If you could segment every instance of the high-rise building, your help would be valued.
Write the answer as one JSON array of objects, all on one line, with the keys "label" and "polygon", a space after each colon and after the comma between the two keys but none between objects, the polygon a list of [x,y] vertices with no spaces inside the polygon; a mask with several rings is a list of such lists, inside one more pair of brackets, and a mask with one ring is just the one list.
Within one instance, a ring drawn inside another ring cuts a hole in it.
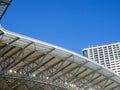
[{"label": "high-rise building", "polygon": [[116,43],[114,43],[105,45],[97,46],[88,48],[84,48],[83,51],[83,56],[84,56],[90,59],[91,60],[96,62],[110,69],[119,74],[120,74],[120,42]]}]

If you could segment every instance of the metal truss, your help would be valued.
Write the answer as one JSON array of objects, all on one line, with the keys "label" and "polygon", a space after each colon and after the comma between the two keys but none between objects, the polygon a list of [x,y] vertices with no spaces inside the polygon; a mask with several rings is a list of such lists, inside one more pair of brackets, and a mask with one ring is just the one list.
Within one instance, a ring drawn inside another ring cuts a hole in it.
[{"label": "metal truss", "polygon": [[0,20],[1,20],[7,9],[12,1],[13,0],[0,0]]},{"label": "metal truss", "polygon": [[41,42],[37,42],[36,40],[30,40],[32,39],[17,37],[20,35],[15,35],[7,32],[1,31],[0,38],[0,77],[5,84],[5,88],[0,88],[0,90],[17,90],[17,88],[21,88],[22,87],[27,88],[27,90],[78,90],[90,90],[88,89],[93,88],[96,90],[119,90],[120,88],[119,76],[116,75],[103,67],[91,62],[85,58],[76,55],[76,54],[66,51],[63,50],[54,46],[47,45]]}]

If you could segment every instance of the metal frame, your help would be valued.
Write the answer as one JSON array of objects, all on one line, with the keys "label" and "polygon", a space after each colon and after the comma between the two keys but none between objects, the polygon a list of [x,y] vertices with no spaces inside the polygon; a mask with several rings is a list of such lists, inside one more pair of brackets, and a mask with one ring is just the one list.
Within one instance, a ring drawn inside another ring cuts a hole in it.
[{"label": "metal frame", "polygon": [[92,87],[93,88],[97,90],[119,90],[120,86],[120,76],[116,74],[110,70],[105,68],[106,67],[101,66],[78,54],[64,49],[44,42],[33,39],[11,32],[7,31],[3,28],[1,26],[0,30],[1,34],[0,35],[1,40],[0,43],[0,78],[2,78],[7,85],[3,90],[13,89],[20,88],[22,85],[27,88],[30,90],[35,90],[40,89],[42,85],[43,90],[51,89],[52,90],[87,90]]},{"label": "metal frame", "polygon": [[0,0],[0,21],[2,18],[9,6],[12,1],[13,0]]}]

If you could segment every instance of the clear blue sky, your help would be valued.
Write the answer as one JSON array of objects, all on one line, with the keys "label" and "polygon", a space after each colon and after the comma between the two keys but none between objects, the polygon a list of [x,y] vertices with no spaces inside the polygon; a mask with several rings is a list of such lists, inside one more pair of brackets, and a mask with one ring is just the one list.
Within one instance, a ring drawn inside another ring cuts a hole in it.
[{"label": "clear blue sky", "polygon": [[34,38],[65,48],[81,54],[81,50],[86,47],[91,46],[101,45],[104,44],[118,42],[120,41],[120,0],[13,0],[13,1],[2,19],[1,23],[3,27],[12,31],[18,33]]}]

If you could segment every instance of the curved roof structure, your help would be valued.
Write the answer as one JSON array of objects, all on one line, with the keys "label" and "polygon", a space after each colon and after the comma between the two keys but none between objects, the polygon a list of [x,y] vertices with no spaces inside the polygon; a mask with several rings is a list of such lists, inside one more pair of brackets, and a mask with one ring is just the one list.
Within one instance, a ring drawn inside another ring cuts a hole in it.
[{"label": "curved roof structure", "polygon": [[4,83],[4,87],[0,87],[0,90],[21,90],[21,88],[24,90],[91,90],[91,88],[94,90],[120,90],[120,76],[116,74],[110,70],[94,62],[93,62],[86,58],[78,54],[62,48],[34,39],[21,35],[8,31],[1,27],[0,28],[0,80],[1,78],[0,83]]},{"label": "curved roof structure", "polygon": [[8,7],[12,1],[13,0],[0,0],[0,21],[6,11]]}]

